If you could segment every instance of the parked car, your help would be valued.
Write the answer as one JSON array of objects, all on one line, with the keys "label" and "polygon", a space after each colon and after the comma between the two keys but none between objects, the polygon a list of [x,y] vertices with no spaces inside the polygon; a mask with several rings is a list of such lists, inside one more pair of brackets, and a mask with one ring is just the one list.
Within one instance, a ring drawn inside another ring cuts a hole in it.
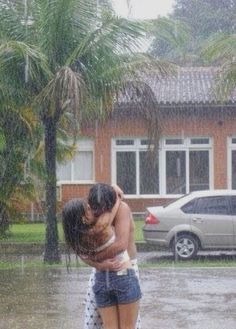
[{"label": "parked car", "polygon": [[144,238],[147,243],[169,248],[178,259],[187,260],[194,258],[199,250],[208,250],[213,249],[217,250],[236,249],[236,191],[232,190],[207,190],[203,191],[195,191],[182,197],[167,205],[147,208],[147,215],[143,229]]}]

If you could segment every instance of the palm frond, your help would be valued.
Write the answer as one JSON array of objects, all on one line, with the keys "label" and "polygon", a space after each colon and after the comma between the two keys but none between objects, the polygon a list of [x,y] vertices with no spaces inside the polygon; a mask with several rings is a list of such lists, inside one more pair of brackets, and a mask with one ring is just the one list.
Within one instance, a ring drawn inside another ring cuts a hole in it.
[{"label": "palm frond", "polygon": [[[52,75],[48,67],[46,57],[34,46],[29,45],[24,42],[18,41],[10,41],[0,44],[0,71],[1,77],[4,77],[5,81],[9,81],[8,86],[11,90],[11,84],[15,84],[13,87],[16,91],[16,85],[18,86],[18,91],[20,91],[19,86],[21,86],[25,97],[25,86],[29,81],[34,81],[35,85],[39,87],[42,84]],[[27,67],[27,73],[26,70],[26,59],[28,64]],[[28,77],[26,80],[26,73]]]},{"label": "palm frond", "polygon": [[236,85],[236,34],[224,34],[220,33],[211,38],[205,46],[202,52],[202,56],[211,62],[216,63],[221,67],[217,76],[217,79],[215,91],[218,97],[224,102],[227,98],[233,89],[235,89]]},{"label": "palm frond", "polygon": [[[103,20],[99,26],[94,29],[89,33],[88,32],[86,36],[74,50],[71,55],[68,59],[67,64],[71,65],[77,60],[88,56],[90,57],[92,53],[97,54],[115,55],[125,53],[133,53],[139,49],[141,45],[139,37],[140,38],[144,37],[145,33],[145,28],[140,22],[136,21],[130,21],[124,18],[117,17],[113,15],[109,14]],[[102,60],[103,56],[100,56],[100,60]]]},{"label": "palm frond", "polygon": [[41,92],[36,99],[37,104],[45,104],[45,110],[43,115],[45,115],[48,117],[54,117],[58,121],[63,113],[67,110],[71,111],[74,115],[74,117],[78,119],[78,111],[84,102],[84,98],[86,94],[86,87],[83,78],[79,73],[75,72],[69,67],[62,67],[55,76]]},{"label": "palm frond", "polygon": [[221,33],[215,35],[206,41],[205,45],[203,45],[203,49],[201,55],[206,59],[211,62],[218,61],[223,61],[231,59],[235,57],[236,51],[236,34],[228,35],[230,34]]}]

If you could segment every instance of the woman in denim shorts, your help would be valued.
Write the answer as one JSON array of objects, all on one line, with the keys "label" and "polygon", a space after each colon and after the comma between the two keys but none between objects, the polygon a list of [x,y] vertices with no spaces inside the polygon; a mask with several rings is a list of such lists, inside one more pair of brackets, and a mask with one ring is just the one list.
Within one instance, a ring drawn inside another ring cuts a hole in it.
[{"label": "woman in denim shorts", "polygon": [[[95,296],[93,291],[93,287],[95,282],[95,278],[96,270],[94,266],[90,275],[88,283],[88,286],[84,302],[85,306],[85,311],[84,324],[83,329],[102,329],[104,328],[101,316],[98,310],[96,303]],[[132,259],[131,262],[137,278],[138,278],[139,281],[139,271],[138,266],[137,259]],[[137,319],[135,329],[141,329],[141,318],[139,313]]]},{"label": "woman in denim shorts", "polygon": [[[97,307],[103,322],[104,329],[135,329],[139,308],[139,301],[141,297],[141,292],[139,282],[134,270],[128,253],[123,248],[114,259],[113,270],[104,270],[103,264],[101,261],[99,266],[94,263],[94,260],[88,259],[85,260],[88,264],[96,267],[95,278],[93,289]],[[65,236],[68,244],[78,253],[79,247],[77,249],[75,237],[71,240],[71,238],[68,239],[68,234],[65,230],[66,227],[70,226],[70,233],[75,231],[70,224],[78,223],[79,209],[75,213],[75,209],[71,212],[69,207],[67,206],[63,213],[63,219]],[[126,221],[124,226],[126,228],[124,233],[129,237],[131,234],[131,220],[132,218],[130,208],[122,201],[116,215],[117,221],[119,217]],[[110,186],[102,189],[103,193],[102,194],[98,184],[93,188],[93,196],[97,194],[97,199],[101,205],[102,211],[106,211],[106,201],[109,200],[109,196],[112,188]],[[90,198],[89,204],[92,210],[98,211],[99,205],[97,201],[94,202],[94,198]],[[99,254],[104,254],[106,249]],[[76,215],[76,221],[72,217]],[[69,244],[73,239],[73,245]],[[108,248],[112,249],[112,245]]]}]

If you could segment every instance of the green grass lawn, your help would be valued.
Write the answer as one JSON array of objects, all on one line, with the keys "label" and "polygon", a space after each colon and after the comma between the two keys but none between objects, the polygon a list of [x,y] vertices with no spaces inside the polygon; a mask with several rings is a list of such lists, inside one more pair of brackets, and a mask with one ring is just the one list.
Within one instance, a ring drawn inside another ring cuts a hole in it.
[{"label": "green grass lawn", "polygon": [[[6,237],[0,237],[0,241],[7,242],[25,242],[23,243],[32,242],[44,242],[45,236],[45,224],[43,223],[31,223],[27,224],[23,223],[25,224],[13,224],[10,228],[10,230]],[[138,220],[134,222],[136,227],[135,237],[136,241],[143,241],[142,228],[143,224],[144,224],[143,220]],[[63,242],[63,232],[61,223],[58,224],[59,236],[59,241]]]}]

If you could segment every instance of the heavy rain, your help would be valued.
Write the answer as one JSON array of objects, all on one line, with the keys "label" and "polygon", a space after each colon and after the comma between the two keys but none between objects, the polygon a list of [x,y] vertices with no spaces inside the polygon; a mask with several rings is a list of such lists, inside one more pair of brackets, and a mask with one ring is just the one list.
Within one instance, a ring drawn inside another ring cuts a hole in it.
[{"label": "heavy rain", "polygon": [[[109,324],[99,325],[91,304],[95,308],[95,296],[88,301],[88,296],[92,291],[91,278],[97,282],[91,268],[96,267],[98,273],[106,273],[108,288],[111,283],[110,274],[115,272],[121,277],[130,272],[138,273],[142,295],[139,307],[141,326],[138,319],[134,329],[160,328],[165,329],[232,329],[236,327],[236,55],[236,0],[171,0],[164,2],[151,0],[0,0],[0,265],[0,329],[67,329],[110,329]],[[113,235],[101,245],[95,235],[86,241],[89,248],[83,246],[82,228],[94,227],[89,234],[107,218]],[[79,200],[82,205],[81,224],[76,223],[68,235],[64,211],[71,200]],[[91,190],[98,183],[105,183],[115,196],[113,204],[105,198],[102,186],[98,188],[95,208]],[[117,329],[124,329],[122,311],[117,309]],[[122,209],[131,223],[126,232]],[[118,257],[128,264],[126,268],[117,265]],[[107,207],[102,208],[103,199]]]}]

